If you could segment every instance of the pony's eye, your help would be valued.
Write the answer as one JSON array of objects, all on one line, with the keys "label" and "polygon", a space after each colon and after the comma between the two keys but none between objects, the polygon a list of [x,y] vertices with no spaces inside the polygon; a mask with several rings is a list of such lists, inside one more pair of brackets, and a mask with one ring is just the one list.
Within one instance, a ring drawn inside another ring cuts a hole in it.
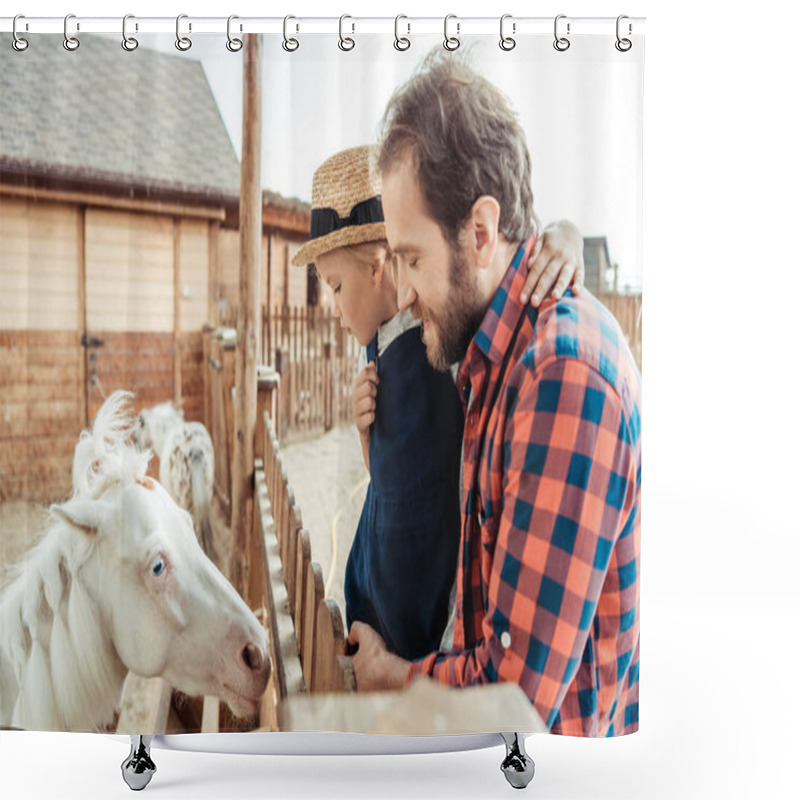
[{"label": "pony's eye", "polygon": [[150,571],[153,576],[158,577],[162,575],[166,569],[166,565],[163,558],[159,557],[152,565]]}]

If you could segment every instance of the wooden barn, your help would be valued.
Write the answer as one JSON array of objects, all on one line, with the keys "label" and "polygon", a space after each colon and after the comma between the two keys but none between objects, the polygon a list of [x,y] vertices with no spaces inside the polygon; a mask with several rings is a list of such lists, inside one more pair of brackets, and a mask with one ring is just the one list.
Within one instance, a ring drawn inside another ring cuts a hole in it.
[{"label": "wooden barn", "polygon": [[[82,35],[80,50],[66,54],[58,36],[38,37],[26,53],[13,53],[8,35],[2,35],[0,45],[11,53],[0,71],[0,311],[0,499],[52,500],[69,494],[72,453],[78,437],[108,394],[121,387],[135,391],[140,407],[171,399],[182,403],[187,419],[203,419],[203,327],[220,321],[220,314],[235,299],[238,274],[238,204],[240,165],[200,63],[185,56],[144,49],[124,54],[117,38]],[[310,209],[302,203],[265,193],[262,305],[307,303],[306,273],[288,271],[288,260],[307,235]]]}]

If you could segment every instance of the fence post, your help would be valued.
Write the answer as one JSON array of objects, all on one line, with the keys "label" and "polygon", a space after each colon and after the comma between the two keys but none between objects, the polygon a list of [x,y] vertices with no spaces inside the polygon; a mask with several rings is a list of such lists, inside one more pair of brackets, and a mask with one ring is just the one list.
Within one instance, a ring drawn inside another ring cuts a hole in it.
[{"label": "fence post", "polygon": [[256,457],[265,458],[264,440],[267,435],[264,416],[266,413],[272,421],[273,427],[277,428],[277,415],[278,397],[280,385],[280,375],[271,367],[260,365],[257,370],[257,408],[256,431]]},{"label": "fence post", "polygon": [[302,625],[303,632],[302,659],[302,666],[305,683],[308,692],[312,691],[314,676],[314,667],[316,643],[316,631],[317,613],[324,597],[324,580],[320,565],[315,562],[310,562],[307,567],[304,609],[305,613]]},{"label": "fence post", "polygon": [[344,635],[344,627],[339,607],[331,598],[324,598],[318,606],[316,628],[314,662],[311,692],[316,693],[325,693],[343,690],[342,683],[337,674],[339,670],[338,657],[346,655],[346,643]]},{"label": "fence post", "polygon": [[308,567],[311,561],[310,533],[302,528],[298,533],[295,573],[295,611],[294,618],[298,647],[302,663],[304,659],[304,625],[306,614],[306,596]]}]

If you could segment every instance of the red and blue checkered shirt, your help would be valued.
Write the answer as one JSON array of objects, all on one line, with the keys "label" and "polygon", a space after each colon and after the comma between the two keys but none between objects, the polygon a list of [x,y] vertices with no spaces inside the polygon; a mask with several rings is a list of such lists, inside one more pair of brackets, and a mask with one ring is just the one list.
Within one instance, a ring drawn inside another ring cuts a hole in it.
[{"label": "red and blue checkered shirt", "polygon": [[552,733],[587,736],[612,736],[638,730],[640,591],[641,378],[616,319],[587,291],[546,300],[538,311],[519,302],[532,238],[519,248],[461,365],[457,382],[467,412],[464,436],[464,493],[453,652],[433,653],[411,664],[408,679],[427,674],[447,685],[460,686],[502,681],[518,682]]}]

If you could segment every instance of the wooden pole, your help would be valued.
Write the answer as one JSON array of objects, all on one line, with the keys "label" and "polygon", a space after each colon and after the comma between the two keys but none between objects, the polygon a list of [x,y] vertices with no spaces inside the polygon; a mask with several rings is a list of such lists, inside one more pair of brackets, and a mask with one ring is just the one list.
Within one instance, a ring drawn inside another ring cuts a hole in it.
[{"label": "wooden pole", "polygon": [[173,317],[173,399],[174,403],[180,406],[182,395],[182,356],[180,344],[181,340],[180,334],[182,326],[181,319],[181,219],[176,216],[173,220],[173,304],[174,308]]},{"label": "wooden pole", "polygon": [[254,446],[257,392],[256,369],[258,317],[261,294],[259,288],[262,233],[261,146],[261,39],[259,34],[249,34],[244,37],[243,133],[241,170],[239,306],[235,361],[234,451],[231,498],[232,504],[231,530],[233,538],[232,583],[248,602],[257,598],[249,598],[251,539],[253,531],[254,467]]},{"label": "wooden pole", "polygon": [[89,410],[89,403],[91,388],[88,382],[89,369],[87,364],[89,355],[88,347],[83,346],[84,337],[88,336],[86,284],[86,206],[82,205],[78,207],[77,229],[78,256],[78,329],[80,354],[79,361],[79,386],[82,393],[82,414],[81,427],[88,427],[90,423]]}]

